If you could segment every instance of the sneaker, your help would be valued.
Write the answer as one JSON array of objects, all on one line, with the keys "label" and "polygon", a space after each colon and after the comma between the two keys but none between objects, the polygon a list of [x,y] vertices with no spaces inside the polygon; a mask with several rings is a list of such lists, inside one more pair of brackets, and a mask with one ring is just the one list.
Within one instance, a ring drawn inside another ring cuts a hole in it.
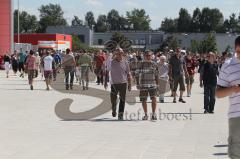
[{"label": "sneaker", "polygon": [[148,115],[143,115],[145,116],[141,119],[145,121],[146,120],[148,120]]},{"label": "sneaker", "polygon": [[176,103],[176,99],[173,99],[173,103]]},{"label": "sneaker", "polygon": [[151,118],[152,122],[153,121],[157,120],[157,117],[155,113],[154,113]]},{"label": "sneaker", "polygon": [[179,102],[184,103],[186,103],[186,101],[185,101],[181,98],[179,98]]}]

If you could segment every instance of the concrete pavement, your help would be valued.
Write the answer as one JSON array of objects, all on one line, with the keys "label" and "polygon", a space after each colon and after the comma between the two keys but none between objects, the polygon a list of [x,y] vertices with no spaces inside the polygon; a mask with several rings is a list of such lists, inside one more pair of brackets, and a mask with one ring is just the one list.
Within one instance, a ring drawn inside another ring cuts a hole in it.
[{"label": "concrete pavement", "polygon": [[[36,82],[33,91],[30,92],[26,76],[24,79],[11,75],[9,79],[6,79],[4,71],[0,71],[0,124],[1,128],[0,135],[0,158],[3,159],[100,159],[150,159],[154,158],[159,159],[223,159],[227,158],[227,140],[228,132],[227,119],[228,99],[217,100],[216,107],[214,115],[207,114],[203,114],[203,91],[198,87],[199,83],[195,82],[191,99],[186,97],[187,104],[173,104],[171,97],[166,97],[165,104],[158,103],[158,109],[162,111],[161,119],[156,122],[138,120],[138,113],[142,114],[141,103],[138,102],[134,105],[126,104],[127,118],[134,120],[118,121],[111,117],[111,111],[94,119],[85,121],[65,121],[58,118],[54,111],[56,103],[60,100],[66,98],[70,98],[74,100],[71,107],[71,111],[75,112],[79,112],[93,108],[103,101],[99,98],[83,95],[66,94],[52,90],[47,93],[44,83],[39,77]],[[92,82],[89,86],[99,89],[103,89]],[[105,96],[110,96],[107,92]]]}]

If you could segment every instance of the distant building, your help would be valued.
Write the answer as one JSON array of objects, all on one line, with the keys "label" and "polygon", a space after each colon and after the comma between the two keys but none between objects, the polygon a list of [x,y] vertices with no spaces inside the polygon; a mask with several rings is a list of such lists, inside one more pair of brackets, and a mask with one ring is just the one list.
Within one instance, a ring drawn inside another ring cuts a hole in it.
[{"label": "distant building", "polygon": [[83,26],[74,27],[70,26],[49,26],[48,28],[47,26],[46,33],[51,34],[65,34],[74,35],[78,36],[81,41],[82,42],[90,46],[92,46],[93,42],[93,32],[90,28]]},{"label": "distant building", "polygon": [[[60,50],[64,51],[68,48],[72,49],[72,37],[71,35],[59,34],[20,34],[20,43],[30,44],[32,45],[32,49],[36,50],[43,49],[49,49]],[[18,42],[18,34],[15,34],[14,37],[15,44],[16,43]]]},{"label": "distant building", "polygon": [[12,13],[13,9],[13,0],[0,0],[0,56],[5,54],[8,52],[14,51],[13,50],[13,17]]},{"label": "distant building", "polygon": [[[47,28],[47,33],[55,33],[66,34],[77,35],[82,42],[92,47],[103,48],[105,43],[111,39],[113,34],[116,32],[118,32],[125,36],[128,39],[132,41],[132,46],[133,48],[144,49],[149,49],[154,50],[159,48],[159,47],[162,43],[168,36],[172,36],[176,38],[182,48],[187,48],[185,49],[191,48],[191,44],[193,40],[200,41],[204,40],[205,36],[206,38],[207,33],[186,33],[188,34],[182,33],[165,33],[161,31],[114,31],[104,32],[98,33],[100,32],[95,32],[88,27],[84,26],[75,27],[67,26],[68,27],[60,26],[51,26]],[[217,33],[213,35],[215,35],[217,46],[218,52],[222,52],[226,50],[227,46],[233,49],[234,51],[234,42],[236,38],[239,35],[233,34],[223,34]]]},{"label": "distant building", "polygon": [[94,33],[93,38],[93,46],[102,46],[108,41],[111,39],[113,34],[117,32],[122,34],[123,35],[129,40],[132,42],[132,46],[133,48],[142,49],[150,49],[154,50],[158,48],[163,41],[164,35],[164,33],[159,31],[110,31],[112,32],[98,33]]},{"label": "distant building", "polygon": [[51,26],[47,28],[46,32],[51,34],[55,33],[66,34],[77,35],[82,42],[90,46],[102,48],[106,42],[110,40],[112,36],[115,32],[118,32],[124,35],[127,39],[131,40],[134,48],[138,48],[142,49],[144,48],[149,49],[153,49],[153,50],[157,49],[163,40],[163,37],[164,33],[159,31],[117,31],[107,32],[101,33],[95,32],[88,27],[82,26],[77,27],[65,26],[67,27],[61,26]]},{"label": "distant building", "polygon": [[[200,41],[204,40],[204,39],[207,35],[207,33],[186,33],[188,34],[182,33],[174,33],[172,34],[166,34],[165,37],[171,36],[175,37],[178,41],[181,47],[187,48],[191,48],[191,44],[193,40]],[[240,35],[235,34],[219,33],[215,33],[214,35],[216,39],[217,47],[218,52],[220,53],[226,50],[227,47],[230,47],[233,51],[234,49],[234,45],[235,39]]]}]

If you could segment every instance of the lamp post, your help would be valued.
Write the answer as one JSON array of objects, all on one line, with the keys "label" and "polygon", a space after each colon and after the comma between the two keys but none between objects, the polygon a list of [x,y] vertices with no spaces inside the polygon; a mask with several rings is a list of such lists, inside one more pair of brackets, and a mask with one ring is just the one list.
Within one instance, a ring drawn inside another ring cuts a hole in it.
[{"label": "lamp post", "polygon": [[20,17],[19,4],[19,0],[18,1],[18,43],[20,43]]}]

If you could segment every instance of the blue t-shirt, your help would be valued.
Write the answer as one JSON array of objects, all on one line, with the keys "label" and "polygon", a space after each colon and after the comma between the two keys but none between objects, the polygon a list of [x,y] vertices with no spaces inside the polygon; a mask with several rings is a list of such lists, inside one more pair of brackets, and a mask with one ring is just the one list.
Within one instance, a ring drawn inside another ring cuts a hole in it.
[{"label": "blue t-shirt", "polygon": [[21,52],[19,54],[19,62],[24,63],[27,55],[25,53]]}]

